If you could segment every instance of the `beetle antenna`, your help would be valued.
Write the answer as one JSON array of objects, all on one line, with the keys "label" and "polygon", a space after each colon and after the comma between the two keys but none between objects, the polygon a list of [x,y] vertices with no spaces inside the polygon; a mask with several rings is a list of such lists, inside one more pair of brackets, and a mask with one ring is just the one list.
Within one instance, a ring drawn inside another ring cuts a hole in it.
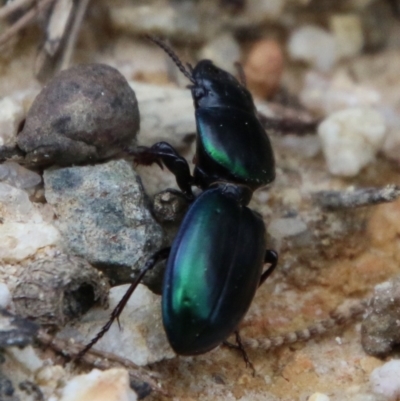
[{"label": "beetle antenna", "polygon": [[183,63],[175,52],[163,41],[159,38],[151,35],[145,35],[146,38],[154,43],[162,49],[172,60],[178,68],[191,82],[195,84],[195,81],[191,73],[191,70],[189,71],[186,69]]}]

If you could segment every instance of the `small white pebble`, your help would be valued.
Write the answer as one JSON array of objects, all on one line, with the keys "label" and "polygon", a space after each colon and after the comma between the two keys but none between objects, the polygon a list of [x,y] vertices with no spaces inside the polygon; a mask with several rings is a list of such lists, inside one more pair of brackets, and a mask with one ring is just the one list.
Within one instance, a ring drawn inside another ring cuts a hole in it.
[{"label": "small white pebble", "polygon": [[282,239],[282,238],[294,236],[302,233],[307,230],[307,225],[301,220],[297,218],[281,218],[277,219],[273,219],[268,227],[268,233],[273,237],[277,239]]},{"label": "small white pebble", "polygon": [[20,123],[24,117],[24,111],[22,105],[14,100],[10,98],[3,98],[0,102],[0,146],[7,145],[11,145],[15,144],[18,127]]},{"label": "small white pebble", "polygon": [[338,345],[342,345],[342,341],[341,337],[336,337],[335,340]]},{"label": "small white pebble", "polygon": [[364,43],[363,30],[361,18],[359,15],[353,14],[346,14],[340,13],[340,14],[331,15],[330,22],[331,29],[335,38],[338,58],[344,58],[358,55],[362,50]]},{"label": "small white pebble", "polygon": [[308,399],[308,401],[330,401],[330,398],[326,395],[322,393],[313,393]]},{"label": "small white pebble", "polygon": [[76,376],[67,383],[62,392],[62,396],[60,401],[136,401],[137,399],[136,394],[130,389],[128,372],[124,369],[113,368],[102,372],[101,370],[94,369],[89,373]]},{"label": "small white pebble", "polygon": [[207,44],[200,52],[200,59],[211,59],[216,65],[233,74],[236,74],[235,63],[241,56],[240,52],[240,48],[237,42],[231,34],[225,33],[218,36],[209,42]]},{"label": "small white pebble", "polygon": [[291,58],[308,62],[313,65],[319,70],[325,72],[329,71],[334,65],[337,59],[336,48],[336,41],[333,35],[319,27],[308,25],[309,26],[304,26],[294,31],[291,36],[288,43],[288,51]]},{"label": "small white pebble", "polygon": [[318,133],[321,140],[323,150],[327,163],[329,172],[334,175],[351,177],[357,175],[361,169],[374,160],[376,154],[380,149],[384,139],[386,128],[384,120],[380,113],[370,108],[353,108],[333,113],[321,123],[318,129]]},{"label": "small white pebble", "polygon": [[1,181],[10,185],[17,188],[26,189],[31,188],[37,185],[42,181],[41,176],[37,173],[27,169],[14,162],[7,161],[0,165],[0,181]]},{"label": "small white pebble", "polygon": [[29,345],[21,349],[17,347],[11,347],[7,348],[7,352],[12,355],[15,360],[16,360],[29,371],[33,373],[40,369],[43,365],[43,361],[39,358],[32,346]]},{"label": "small white pebble", "polygon": [[4,309],[10,304],[11,300],[11,294],[9,290],[9,289],[5,283],[0,283],[0,308]]},{"label": "small white pebble", "polygon": [[370,376],[370,381],[372,389],[375,393],[384,395],[391,401],[399,400],[400,394],[400,360],[392,360],[373,370]]}]

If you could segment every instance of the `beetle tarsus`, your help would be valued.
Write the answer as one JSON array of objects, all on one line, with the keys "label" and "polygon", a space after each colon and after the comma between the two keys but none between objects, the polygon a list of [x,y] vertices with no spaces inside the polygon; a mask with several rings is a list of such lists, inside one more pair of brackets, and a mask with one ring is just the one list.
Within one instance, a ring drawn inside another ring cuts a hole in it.
[{"label": "beetle tarsus", "polygon": [[235,336],[238,348],[241,353],[246,365],[246,367],[250,368],[253,372],[253,376],[255,376],[256,372],[254,366],[250,360],[248,355],[244,347],[238,330],[236,331],[235,332]]},{"label": "beetle tarsus", "polygon": [[244,360],[247,368],[250,368],[253,372],[253,376],[255,376],[256,372],[256,371],[243,345],[243,343],[238,330],[237,330],[233,333],[235,334],[236,344],[232,344],[232,343],[228,341],[224,341],[222,344],[231,349],[233,349],[237,350],[241,353]]},{"label": "beetle tarsus", "polygon": [[278,262],[278,254],[276,251],[272,250],[266,250],[264,261],[264,263],[269,263],[270,267],[262,274],[260,279],[259,286],[261,286],[273,272],[277,266]]},{"label": "beetle tarsus", "polygon": [[172,146],[165,142],[158,142],[149,148],[147,147],[139,147],[134,154],[136,163],[141,164],[148,165],[156,163],[160,166],[165,165],[167,169],[175,175],[177,183],[182,192],[189,200],[193,200],[194,196],[191,187],[194,184],[194,180],[190,173],[189,165],[186,160],[181,156],[178,153]]}]

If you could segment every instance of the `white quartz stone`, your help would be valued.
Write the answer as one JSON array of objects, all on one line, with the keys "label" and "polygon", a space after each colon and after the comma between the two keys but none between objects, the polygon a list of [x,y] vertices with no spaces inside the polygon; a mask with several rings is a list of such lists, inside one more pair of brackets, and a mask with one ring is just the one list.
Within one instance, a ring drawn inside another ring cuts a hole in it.
[{"label": "white quartz stone", "polygon": [[31,345],[29,345],[21,349],[17,347],[8,347],[7,352],[25,368],[29,371],[33,373],[39,370],[43,365],[43,361],[39,357],[34,349]]},{"label": "white quartz stone", "polygon": [[288,237],[295,236],[302,233],[307,230],[307,225],[303,221],[298,218],[280,218],[272,220],[268,227],[268,232],[273,238],[280,239]]},{"label": "white quartz stone", "polygon": [[235,39],[229,34],[225,33],[218,36],[209,42],[208,42],[206,46],[201,49],[199,59],[207,59],[212,60],[219,67],[233,74],[237,73],[235,66],[235,62],[240,61],[241,55],[239,46]]},{"label": "white quartz stone", "polygon": [[17,188],[28,189],[33,187],[37,185],[41,182],[41,176],[35,172],[27,169],[15,162],[7,161],[0,165],[0,181],[11,185]]},{"label": "white quartz stone", "polygon": [[312,25],[308,25],[297,29],[292,33],[288,43],[288,51],[291,58],[295,60],[301,60],[309,63],[315,67],[318,70],[325,72],[329,71],[333,67],[337,60],[336,43],[334,36],[324,29]]},{"label": "white quartz stone", "polygon": [[25,223],[11,222],[0,225],[0,259],[7,261],[22,260],[30,256],[35,254],[38,249],[50,245],[54,245],[57,241],[59,237],[58,229],[47,223]]},{"label": "white quartz stone", "polygon": [[372,389],[375,393],[385,395],[388,399],[388,401],[394,401],[399,399],[400,395],[400,360],[392,360],[377,368],[371,373],[370,377],[370,381]]},{"label": "white quartz stone", "polygon": [[300,100],[309,110],[320,114],[324,116],[336,111],[342,110],[351,107],[376,107],[382,102],[382,96],[378,91],[369,87],[355,83],[347,73],[343,71],[337,72],[332,78],[328,78],[321,74],[315,71],[311,71],[305,75],[304,86],[300,94]]},{"label": "white quartz stone", "polygon": [[94,369],[89,373],[76,376],[67,383],[62,392],[62,395],[60,401],[136,401],[138,396],[130,389],[128,372],[125,369],[115,368],[104,371]]},{"label": "white quartz stone", "polygon": [[322,393],[314,393],[309,397],[307,401],[330,401],[330,398],[326,395]]},{"label": "white quartz stone", "polygon": [[0,146],[7,145],[12,145],[15,143],[18,127],[24,117],[24,109],[20,103],[10,98],[3,98],[0,102]]},{"label": "white quartz stone", "polygon": [[19,261],[36,253],[38,249],[50,245],[56,244],[59,238],[59,232],[53,225],[45,220],[41,213],[41,209],[46,210],[43,206],[34,204],[30,202],[28,195],[25,191],[0,182],[0,217],[3,221],[0,225],[0,260],[11,261]]},{"label": "white quartz stone", "polygon": [[332,16],[330,22],[331,27],[336,43],[336,49],[338,58],[345,58],[357,55],[361,52],[364,42],[361,18],[355,14],[338,14]]},{"label": "white quartz stone", "polygon": [[329,172],[334,175],[345,176],[351,177],[357,175],[361,169],[374,160],[376,154],[383,144],[386,127],[383,118],[377,111],[369,108],[353,108],[333,113],[323,121],[318,128],[318,133],[321,139],[322,147],[327,163]]},{"label": "white quartz stone", "polygon": [[10,304],[11,300],[11,295],[10,291],[8,287],[5,283],[0,282],[0,308],[4,309]]}]

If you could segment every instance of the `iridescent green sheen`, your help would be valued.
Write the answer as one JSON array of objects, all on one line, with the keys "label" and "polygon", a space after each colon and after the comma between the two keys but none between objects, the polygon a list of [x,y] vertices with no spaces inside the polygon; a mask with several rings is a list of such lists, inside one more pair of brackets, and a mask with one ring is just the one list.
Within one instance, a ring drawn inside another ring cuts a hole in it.
[{"label": "iridescent green sheen", "polygon": [[[211,158],[226,168],[230,170],[230,172],[237,176],[244,178],[251,176],[251,173],[245,165],[241,159],[232,157],[232,154],[228,153],[229,149],[225,146],[219,142],[217,137],[213,135],[202,135],[200,134],[205,132],[205,127],[202,127],[202,122],[203,121],[199,120],[200,127],[199,132],[205,149]],[[219,123],[219,127],[222,131],[224,128],[223,123]]]},{"label": "iridescent green sheen", "polygon": [[[257,187],[267,184],[273,180],[275,176],[274,157],[270,141],[257,118],[248,112],[230,108],[213,108],[208,109],[196,109],[196,115],[197,129],[198,133],[197,156],[199,166],[204,173],[211,176],[215,175],[245,183],[251,186]],[[207,156],[207,160],[202,156],[203,151]]]},{"label": "iridescent green sheen", "polygon": [[[211,237],[203,237],[212,221],[212,209],[203,212],[201,217],[186,236],[182,239],[181,244],[175,258],[175,263],[180,266],[180,269],[175,270],[173,275],[174,285],[174,292],[172,295],[172,309],[176,311],[180,309],[187,309],[187,313],[192,315],[199,319],[205,319],[209,316],[212,305],[210,305],[211,295],[209,291],[210,287],[207,282],[207,272],[205,268],[208,262],[207,257],[213,246]],[[204,238],[200,243],[199,238]]]},{"label": "iridescent green sheen", "polygon": [[221,199],[217,197],[210,197],[207,201],[207,207],[203,207],[200,213],[196,213],[193,217],[190,210],[184,221],[190,221],[190,225],[186,228],[184,222],[180,231],[185,232],[185,235],[180,236],[178,235],[173,244],[179,243],[179,247],[173,247],[171,253],[168,264],[173,264],[178,268],[172,269],[171,282],[174,288],[171,294],[171,312],[184,316],[189,320],[206,321],[212,312],[217,298],[221,288],[216,288],[212,284],[213,277],[209,274],[210,260],[210,254],[215,254],[215,239],[210,233],[210,229],[216,223],[216,219],[224,207],[223,201],[221,204]]}]

